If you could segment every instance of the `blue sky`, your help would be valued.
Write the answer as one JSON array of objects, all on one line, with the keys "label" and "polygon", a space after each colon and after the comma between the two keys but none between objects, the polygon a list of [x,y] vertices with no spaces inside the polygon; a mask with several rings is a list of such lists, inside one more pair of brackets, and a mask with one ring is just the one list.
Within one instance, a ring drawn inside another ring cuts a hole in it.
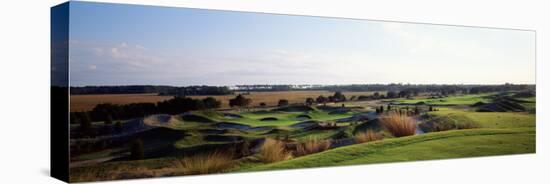
[{"label": "blue sky", "polygon": [[455,84],[468,84],[535,83],[535,33],[528,31],[413,24],[344,19],[206,10],[81,2],[71,2],[70,27],[70,52],[71,86],[98,85],[127,85],[140,84],[185,86],[190,85],[282,84],[351,84],[384,83]]}]

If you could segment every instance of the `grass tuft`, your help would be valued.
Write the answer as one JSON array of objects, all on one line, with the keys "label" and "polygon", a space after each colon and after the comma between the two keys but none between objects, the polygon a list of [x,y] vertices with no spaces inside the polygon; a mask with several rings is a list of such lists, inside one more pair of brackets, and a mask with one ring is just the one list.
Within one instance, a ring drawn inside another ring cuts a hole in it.
[{"label": "grass tuft", "polygon": [[299,143],[297,145],[295,154],[296,156],[300,156],[321,152],[329,149],[332,143],[328,140],[321,140],[310,137],[305,142]]},{"label": "grass tuft", "polygon": [[394,112],[392,112],[388,114],[381,117],[380,116],[380,120],[382,124],[392,135],[396,137],[400,137],[414,135],[416,131],[416,120],[413,118],[402,113]]},{"label": "grass tuft", "polygon": [[218,173],[230,168],[234,165],[233,157],[233,153],[229,152],[213,151],[215,152],[204,154],[199,154],[183,158],[179,160],[180,163],[183,169],[183,174],[201,174]]},{"label": "grass tuft", "polygon": [[374,141],[383,139],[383,136],[380,134],[374,131],[369,129],[370,130],[368,130],[364,132],[359,133],[353,137],[356,143],[361,143]]},{"label": "grass tuft", "polygon": [[269,163],[281,161],[290,159],[292,158],[292,154],[286,149],[285,144],[284,142],[277,140],[269,138],[267,138],[262,146],[260,151],[261,159],[264,163]]}]

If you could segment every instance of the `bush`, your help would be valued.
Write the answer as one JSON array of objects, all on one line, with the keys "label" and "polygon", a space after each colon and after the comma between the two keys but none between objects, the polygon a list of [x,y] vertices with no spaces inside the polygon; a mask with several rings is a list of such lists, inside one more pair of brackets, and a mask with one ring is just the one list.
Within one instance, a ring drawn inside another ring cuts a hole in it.
[{"label": "bush", "polygon": [[298,156],[302,156],[315,153],[321,152],[329,149],[332,143],[328,140],[321,140],[310,137],[305,142],[297,144],[296,149],[295,155]]},{"label": "bush", "polygon": [[382,135],[372,130],[368,130],[364,132],[361,132],[355,135],[354,139],[356,143],[361,143],[374,141],[379,140],[380,140],[384,137]]},{"label": "bush", "polygon": [[419,127],[425,132],[435,132],[452,130],[459,129],[466,129],[479,128],[480,126],[476,123],[468,118],[462,117],[456,117],[452,118],[449,116],[439,116],[431,117],[433,116],[428,116],[423,123],[419,124]]},{"label": "bush", "polygon": [[285,148],[285,143],[281,141],[269,138],[267,138],[262,146],[260,151],[261,159],[264,163],[269,163],[281,161],[290,159],[292,158],[292,154]]},{"label": "bush", "polygon": [[235,98],[231,99],[229,99],[229,106],[232,107],[238,106],[239,107],[245,107],[252,103],[252,99],[248,98],[246,98],[242,95],[238,94]]},{"label": "bush", "polygon": [[234,156],[232,152],[228,152],[214,151],[215,152],[204,154],[199,154],[183,158],[179,160],[184,174],[202,174],[217,173],[222,172],[230,168],[234,165],[233,156]]},{"label": "bush", "polygon": [[289,105],[289,101],[285,99],[280,99],[278,103],[278,106],[285,106]]},{"label": "bush", "polygon": [[396,112],[392,112],[387,115],[382,116],[381,115],[380,120],[382,124],[392,135],[396,137],[400,137],[414,135],[416,131],[416,121],[414,118],[410,117],[405,114]]}]

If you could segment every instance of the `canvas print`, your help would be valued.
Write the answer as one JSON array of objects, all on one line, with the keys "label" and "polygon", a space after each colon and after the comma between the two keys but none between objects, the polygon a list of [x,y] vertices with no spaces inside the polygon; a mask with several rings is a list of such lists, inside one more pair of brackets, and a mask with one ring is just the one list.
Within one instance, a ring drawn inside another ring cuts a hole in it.
[{"label": "canvas print", "polygon": [[535,153],[536,132],[535,31],[525,30],[409,23],[199,9],[85,2],[68,3],[67,59],[60,76],[67,76],[65,84],[69,95],[68,120],[69,142],[68,175],[70,182],[75,182],[276,170],[441,159]]}]

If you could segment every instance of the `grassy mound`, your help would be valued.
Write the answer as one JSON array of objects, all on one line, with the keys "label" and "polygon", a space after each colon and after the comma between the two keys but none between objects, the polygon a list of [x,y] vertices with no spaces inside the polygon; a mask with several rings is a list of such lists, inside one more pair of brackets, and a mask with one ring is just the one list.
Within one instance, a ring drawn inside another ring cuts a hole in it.
[{"label": "grassy mound", "polygon": [[215,121],[211,119],[201,115],[191,114],[184,114],[186,115],[181,115],[181,119],[185,121],[196,122],[206,123],[210,123],[215,122]]},{"label": "grassy mound", "polygon": [[520,92],[513,95],[512,97],[517,98],[528,98],[535,97],[536,95],[535,91],[522,91],[524,92]]},{"label": "grassy mound", "polygon": [[286,161],[252,167],[243,170],[250,171],[281,169],[286,169],[310,167],[335,166],[376,163],[403,161],[440,159],[470,157],[513,154],[528,153],[535,153],[535,128],[518,128],[516,129],[481,129],[459,130],[433,133],[407,137],[388,139],[343,147]]},{"label": "grassy mound", "polygon": [[465,110],[449,108],[440,108],[439,111],[431,112],[427,113],[430,115],[441,116],[448,116],[454,120],[463,122],[468,121],[472,121],[479,125],[482,128],[504,128],[527,127],[534,127],[536,123],[534,114],[530,114],[522,112],[476,112]]},{"label": "grassy mound", "polygon": [[486,104],[482,105],[478,105],[478,111],[481,112],[522,112],[526,111],[526,108],[522,105],[520,103],[525,101],[518,100],[510,97],[500,97],[495,99],[493,103]]}]

